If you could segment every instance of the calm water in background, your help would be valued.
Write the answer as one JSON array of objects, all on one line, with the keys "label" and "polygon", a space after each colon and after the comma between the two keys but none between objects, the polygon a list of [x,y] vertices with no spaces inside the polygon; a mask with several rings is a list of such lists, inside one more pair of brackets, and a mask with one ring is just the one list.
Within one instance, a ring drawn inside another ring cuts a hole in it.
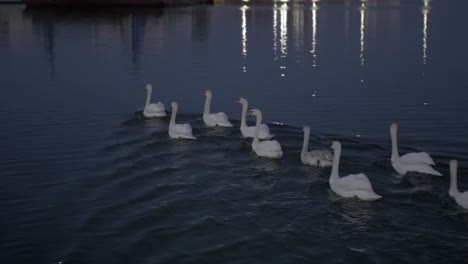
[{"label": "calm water in background", "polygon": [[[468,189],[468,117],[468,63],[466,15],[468,4],[461,0],[408,1],[293,2],[230,4],[167,9],[113,9],[83,10],[27,9],[21,5],[0,5],[0,258],[2,263],[213,263],[357,262],[362,263],[431,262],[465,262],[468,257],[468,214],[448,197],[448,161],[453,158],[460,160],[459,185],[462,190]],[[365,172],[383,199],[372,203],[340,198],[328,188],[329,171],[302,166],[299,157],[304,123],[312,127],[311,148],[328,147],[334,139],[343,143],[341,174]],[[261,110],[285,153],[280,161],[257,158],[250,148],[250,140],[242,139],[238,129],[211,129],[203,126],[201,118],[205,89],[211,89],[214,95],[212,110],[226,112],[235,125],[239,126],[240,106],[234,103],[241,95],[249,99],[250,105]],[[444,177],[434,177],[416,174],[400,177],[393,172],[390,163],[389,124],[396,121],[400,124],[399,144],[402,152],[422,150],[431,153]],[[153,100],[161,100],[168,106],[173,99],[179,103],[179,122],[191,122],[197,141],[170,140],[167,134],[168,118],[145,120],[138,111],[144,104],[146,82],[154,85]]]}]

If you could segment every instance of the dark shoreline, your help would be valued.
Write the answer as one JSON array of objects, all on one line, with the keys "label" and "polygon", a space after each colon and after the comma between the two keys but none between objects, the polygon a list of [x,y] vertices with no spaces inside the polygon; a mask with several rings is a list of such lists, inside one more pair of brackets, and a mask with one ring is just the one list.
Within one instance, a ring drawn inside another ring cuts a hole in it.
[{"label": "dark shoreline", "polygon": [[209,4],[213,4],[213,0],[63,0],[59,1],[55,0],[24,0],[20,1],[0,1],[0,3],[23,3],[30,7],[107,7],[111,6],[118,7],[127,7],[134,6],[132,7],[143,6],[181,6],[194,5]]}]

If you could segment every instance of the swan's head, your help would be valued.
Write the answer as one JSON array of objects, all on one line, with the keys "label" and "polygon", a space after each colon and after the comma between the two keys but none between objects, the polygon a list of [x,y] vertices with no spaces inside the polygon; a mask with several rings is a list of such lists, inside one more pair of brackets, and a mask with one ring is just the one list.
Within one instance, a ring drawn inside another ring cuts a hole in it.
[{"label": "swan's head", "polygon": [[212,98],[212,94],[210,90],[206,90],[205,92],[205,96],[209,98]]},{"label": "swan's head", "polygon": [[171,102],[171,108],[173,111],[178,109],[178,104],[175,102]]},{"label": "swan's head", "polygon": [[304,132],[310,132],[310,127],[308,126],[304,126],[303,129]]},{"label": "swan's head", "polygon": [[145,88],[145,90],[149,91],[148,92],[152,91],[152,85],[151,84],[147,84]]},{"label": "swan's head", "polygon": [[240,99],[236,102],[242,104],[243,105],[248,103],[248,102],[245,98],[241,97],[242,98],[238,98]]},{"label": "swan's head", "polygon": [[390,127],[391,132],[394,133],[397,131],[398,127],[397,123],[392,123]]},{"label": "swan's head", "polygon": [[256,109],[252,109],[249,114],[253,116],[261,116],[262,114],[260,110]]},{"label": "swan's head", "polygon": [[329,147],[336,151],[337,149],[341,149],[341,143],[338,141],[333,141],[331,146]]}]

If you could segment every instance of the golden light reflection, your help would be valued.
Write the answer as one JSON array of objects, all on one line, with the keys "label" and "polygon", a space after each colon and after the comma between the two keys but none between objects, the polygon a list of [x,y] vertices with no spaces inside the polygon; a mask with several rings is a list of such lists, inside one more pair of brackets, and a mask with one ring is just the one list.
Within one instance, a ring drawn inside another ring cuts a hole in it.
[{"label": "golden light reflection", "polygon": [[360,22],[361,22],[360,27],[360,45],[361,43],[360,56],[361,66],[363,66],[365,61],[364,55],[365,47],[365,12],[367,8],[365,2],[363,2],[361,3],[360,14],[361,15]]},{"label": "golden light reflection", "polygon": [[315,67],[317,66],[317,62],[316,45],[317,44],[316,37],[317,24],[316,19],[317,12],[318,8],[316,4],[317,1],[315,0],[313,1],[312,12],[312,49],[311,51],[313,59],[313,67]]},{"label": "golden light reflection", "polygon": [[426,64],[427,62],[427,36],[428,20],[428,16],[430,9],[430,8],[429,4],[430,0],[424,0],[424,4],[422,9],[423,17],[423,64]]}]

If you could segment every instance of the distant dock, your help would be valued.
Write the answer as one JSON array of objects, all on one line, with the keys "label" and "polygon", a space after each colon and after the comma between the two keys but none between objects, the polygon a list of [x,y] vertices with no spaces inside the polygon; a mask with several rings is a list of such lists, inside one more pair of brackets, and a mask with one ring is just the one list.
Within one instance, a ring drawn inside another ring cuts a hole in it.
[{"label": "distant dock", "polygon": [[[209,4],[213,4],[213,0],[22,0],[22,2],[31,7],[40,7],[47,6],[54,7],[52,6],[61,7],[86,7],[109,6],[177,6],[190,5]],[[0,2],[5,1],[9,1],[7,0],[0,0]],[[17,1],[11,1],[14,2],[19,2]]]}]

